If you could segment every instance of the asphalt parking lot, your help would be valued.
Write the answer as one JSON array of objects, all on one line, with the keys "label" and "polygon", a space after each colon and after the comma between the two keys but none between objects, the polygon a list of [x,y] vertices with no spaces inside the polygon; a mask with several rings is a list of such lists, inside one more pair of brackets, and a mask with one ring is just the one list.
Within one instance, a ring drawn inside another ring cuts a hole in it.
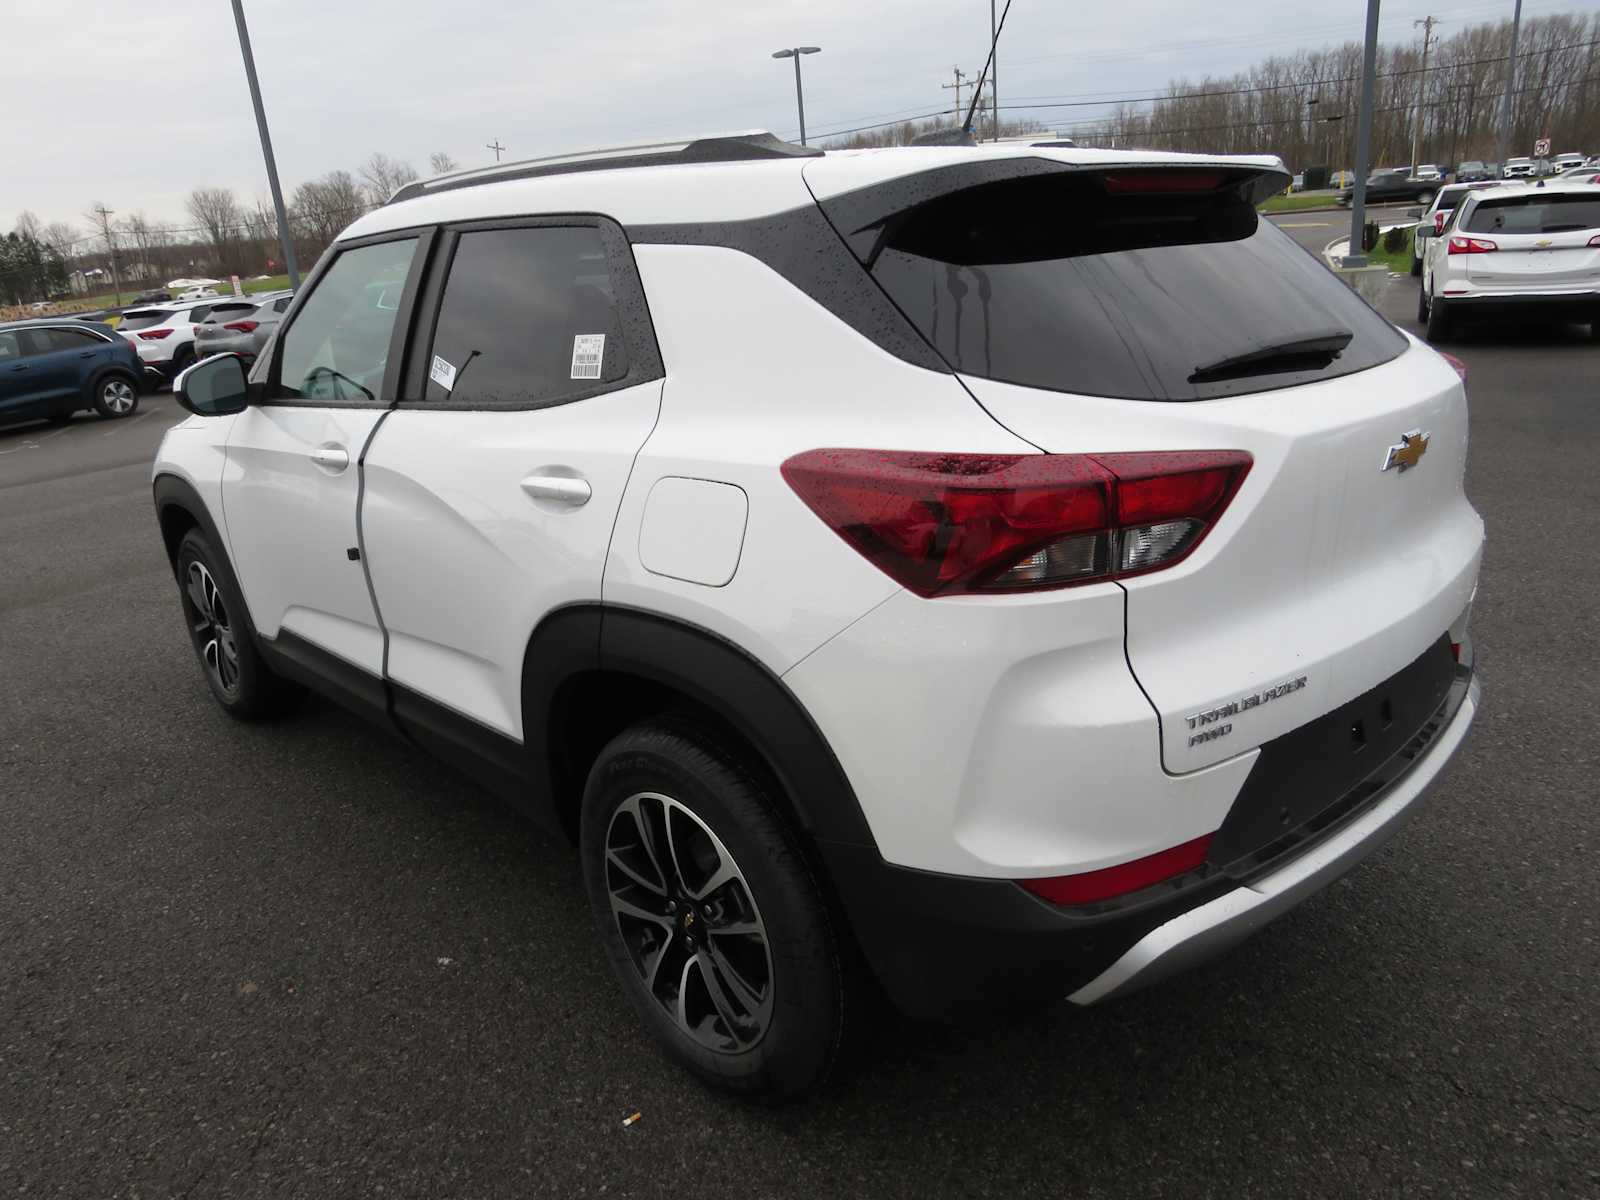
[{"label": "asphalt parking lot", "polygon": [[[1600,502],[1600,350],[1582,327],[1480,330],[1452,349],[1471,369],[1473,443],[1467,483],[1490,534],[1474,623],[1486,708],[1434,804],[1371,862],[1218,962],[1103,1010],[1049,1009],[995,1029],[953,1031],[890,1023],[860,1064],[811,1107],[762,1112],[713,1097],[660,1058],[623,1004],[590,929],[574,858],[451,772],[317,700],[280,725],[236,725],[212,705],[188,645],[149,503],[148,465],[161,431],[181,415],[168,395],[149,397],[133,421],[0,430],[0,1188],[25,1196],[997,1196],[1600,1196],[1600,810],[1596,806],[1600,565],[1592,530]],[[1279,223],[1317,248],[1349,226],[1341,214],[1287,214]],[[1414,332],[1415,281],[1394,279],[1383,302],[1389,315]]]}]

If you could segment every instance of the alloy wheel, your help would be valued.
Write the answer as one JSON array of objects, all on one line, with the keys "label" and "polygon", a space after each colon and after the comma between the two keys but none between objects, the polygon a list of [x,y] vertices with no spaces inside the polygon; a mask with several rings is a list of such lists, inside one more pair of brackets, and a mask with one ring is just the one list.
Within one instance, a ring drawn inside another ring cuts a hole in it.
[{"label": "alloy wheel", "polygon": [[125,415],[132,410],[137,400],[137,395],[132,385],[121,379],[112,379],[103,384],[101,395],[106,408],[115,415]]},{"label": "alloy wheel", "polygon": [[239,678],[239,661],[238,648],[224,600],[212,575],[204,563],[197,560],[190,562],[187,572],[186,593],[191,610],[189,616],[200,654],[207,671],[222,692],[231,695],[237,690]]},{"label": "alloy wheel", "polygon": [[613,814],[605,838],[606,889],[622,943],[647,993],[685,1034],[706,1048],[723,1053],[748,1051],[762,1039],[772,1018],[774,985],[769,938],[749,885],[726,846],[706,824],[680,801],[656,792],[640,792],[626,798]]}]

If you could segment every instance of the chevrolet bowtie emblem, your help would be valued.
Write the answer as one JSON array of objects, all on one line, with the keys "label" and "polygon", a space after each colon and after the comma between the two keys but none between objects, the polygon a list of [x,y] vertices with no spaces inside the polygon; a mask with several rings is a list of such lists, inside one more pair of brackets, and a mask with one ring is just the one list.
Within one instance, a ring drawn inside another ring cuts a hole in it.
[{"label": "chevrolet bowtie emblem", "polygon": [[1380,469],[1384,472],[1396,467],[1402,472],[1417,465],[1428,449],[1429,441],[1429,434],[1421,430],[1414,430],[1404,434],[1399,442],[1388,447],[1384,460]]}]

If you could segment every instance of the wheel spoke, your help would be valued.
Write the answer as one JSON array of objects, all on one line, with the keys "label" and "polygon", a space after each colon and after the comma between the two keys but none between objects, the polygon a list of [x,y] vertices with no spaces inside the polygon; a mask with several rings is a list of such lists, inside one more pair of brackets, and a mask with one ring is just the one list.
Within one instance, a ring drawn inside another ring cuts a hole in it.
[{"label": "wheel spoke", "polygon": [[198,563],[190,565],[187,589],[191,600],[197,610],[209,622],[212,615],[210,601],[206,591],[204,574]]},{"label": "wheel spoke", "polygon": [[663,857],[656,843],[655,828],[644,808],[643,797],[633,797],[625,806],[631,817],[635,826],[640,844],[662,884],[663,893],[670,889],[673,880],[668,874],[663,861]]},{"label": "wheel spoke", "polygon": [[674,934],[669,925],[666,939],[652,959],[647,969],[644,982],[646,990],[654,994],[657,979],[662,965],[674,943]]},{"label": "wheel spoke", "polygon": [[608,862],[624,873],[627,877],[640,886],[663,897],[667,897],[667,890],[664,884],[651,881],[622,858],[618,852],[607,848],[606,855]]},{"label": "wheel spoke", "polygon": [[707,926],[708,936],[759,936],[764,938],[764,931],[758,921],[751,920],[738,920]]},{"label": "wheel spoke", "polygon": [[648,922],[670,931],[674,925],[667,915],[653,913],[638,905],[627,900],[612,892],[610,898],[611,905],[616,914]]},{"label": "wheel spoke", "polygon": [[718,978],[752,1017],[760,1012],[763,997],[742,976],[720,949],[708,942],[704,952],[710,963],[711,969],[710,973]]},{"label": "wheel spoke", "polygon": [[705,882],[697,889],[686,886],[686,890],[691,897],[697,900],[703,900],[726,884],[738,877],[738,872],[729,859],[722,857],[717,868]]},{"label": "wheel spoke", "polygon": [[701,955],[696,957],[693,961],[709,996],[730,1037],[741,1043],[742,1022],[748,1021],[748,1016],[741,1017],[736,1011],[724,987],[718,970]]}]

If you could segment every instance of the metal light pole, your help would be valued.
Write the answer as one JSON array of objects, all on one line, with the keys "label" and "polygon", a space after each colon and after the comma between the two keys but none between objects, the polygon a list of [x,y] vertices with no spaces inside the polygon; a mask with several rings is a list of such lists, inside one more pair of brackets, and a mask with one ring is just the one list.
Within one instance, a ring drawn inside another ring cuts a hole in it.
[{"label": "metal light pole", "polygon": [[1363,267],[1367,265],[1363,236],[1365,210],[1366,180],[1370,170],[1370,148],[1373,113],[1380,0],[1368,0],[1365,38],[1361,103],[1359,112],[1354,185],[1352,199],[1352,219],[1349,251],[1342,261],[1345,267]]},{"label": "metal light pole", "polygon": [[1498,152],[1502,177],[1512,135],[1513,96],[1515,86],[1516,64],[1522,0],[1516,0],[1509,56],[1507,62],[1505,93],[1503,100],[1501,127]]},{"label": "metal light pole", "polygon": [[280,242],[291,287],[297,289],[301,283],[293,247],[293,241],[288,223],[263,106],[247,28],[241,0],[232,0],[232,4],[248,83],[250,90],[278,226]]},{"label": "metal light pole", "polygon": [[996,25],[995,0],[991,0],[991,32],[990,81],[993,125],[992,140],[996,142],[1000,141],[1000,126],[998,96],[998,74],[997,43],[998,31]]},{"label": "metal light pole", "polygon": [[800,62],[801,56],[820,52],[821,48],[814,46],[803,46],[773,52],[772,57],[776,59],[793,58],[801,145],[807,145],[806,137]]}]

